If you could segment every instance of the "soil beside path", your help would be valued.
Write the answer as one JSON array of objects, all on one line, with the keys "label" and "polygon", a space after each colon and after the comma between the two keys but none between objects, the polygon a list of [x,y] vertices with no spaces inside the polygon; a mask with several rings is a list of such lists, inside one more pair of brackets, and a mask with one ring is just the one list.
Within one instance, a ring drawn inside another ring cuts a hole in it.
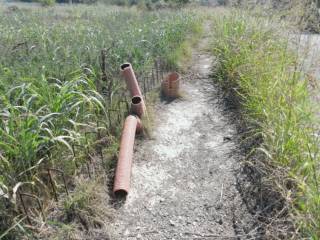
[{"label": "soil beside path", "polygon": [[209,77],[213,64],[213,57],[205,50],[208,46],[209,36],[205,36],[193,51],[189,73],[182,77],[184,81],[182,85],[183,97],[168,104],[160,103],[156,108],[155,127],[152,134],[154,138],[138,142],[134,156],[131,189],[126,201],[118,210],[112,228],[114,232],[114,239],[259,239],[254,230],[254,220],[243,203],[240,194],[237,189],[237,173],[240,167],[240,157],[238,147],[235,141],[236,129],[230,122],[218,100],[217,92]]}]

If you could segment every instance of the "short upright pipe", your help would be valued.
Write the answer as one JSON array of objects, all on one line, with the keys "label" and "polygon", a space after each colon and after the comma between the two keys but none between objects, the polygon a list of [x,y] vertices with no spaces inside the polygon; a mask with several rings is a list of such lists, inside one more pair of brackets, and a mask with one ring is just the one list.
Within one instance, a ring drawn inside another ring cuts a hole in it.
[{"label": "short upright pipe", "polygon": [[136,131],[139,131],[141,127],[141,123],[139,119],[135,116],[129,115],[126,119],[124,125],[121,138],[120,147],[119,157],[118,159],[117,166],[115,174],[115,178],[113,191],[116,197],[125,197],[128,193],[130,186],[131,171],[133,155],[133,150]]},{"label": "short upright pipe", "polygon": [[124,78],[125,79],[128,90],[130,91],[131,97],[136,96],[142,96],[142,94],[137,81],[136,77],[131,64],[129,63],[125,63],[120,66],[121,71],[122,75]]},{"label": "short upright pipe", "polygon": [[166,77],[162,83],[161,85],[162,89],[162,91],[166,96],[171,98],[175,98],[179,96],[179,91],[180,77],[178,73],[174,72],[166,76]]}]

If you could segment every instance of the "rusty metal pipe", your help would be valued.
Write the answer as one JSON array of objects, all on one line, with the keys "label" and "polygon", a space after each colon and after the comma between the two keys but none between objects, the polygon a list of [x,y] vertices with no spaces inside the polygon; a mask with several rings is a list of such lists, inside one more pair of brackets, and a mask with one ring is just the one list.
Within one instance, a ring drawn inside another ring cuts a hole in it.
[{"label": "rusty metal pipe", "polygon": [[131,171],[132,165],[134,144],[136,132],[140,131],[142,127],[140,120],[137,116],[129,115],[125,120],[120,143],[120,150],[116,169],[115,176],[113,192],[116,197],[125,197],[128,193],[130,186]]},{"label": "rusty metal pipe", "polygon": [[146,107],[145,108],[145,103],[137,80],[131,64],[129,63],[125,63],[120,66],[122,76],[124,77],[127,87],[132,97],[131,112],[141,117],[145,111]]},{"label": "rusty metal pipe", "polygon": [[180,77],[178,73],[174,72],[166,76],[166,77],[162,83],[161,85],[162,91],[166,97],[174,98],[179,97],[180,79]]},{"label": "rusty metal pipe", "polygon": [[141,90],[140,89],[134,72],[131,64],[129,63],[125,63],[121,65],[120,70],[121,68],[121,73],[124,78],[125,79],[128,90],[130,91],[131,97],[136,96],[142,96]]},{"label": "rusty metal pipe", "polygon": [[140,119],[143,115],[145,110],[144,107],[143,99],[139,96],[134,96],[131,101],[131,113],[132,113],[140,117]]}]

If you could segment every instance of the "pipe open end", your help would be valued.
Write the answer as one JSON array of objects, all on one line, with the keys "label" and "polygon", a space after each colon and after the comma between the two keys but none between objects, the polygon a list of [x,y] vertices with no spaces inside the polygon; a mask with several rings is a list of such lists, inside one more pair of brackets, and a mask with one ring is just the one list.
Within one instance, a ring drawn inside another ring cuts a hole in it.
[{"label": "pipe open end", "polygon": [[125,70],[125,69],[130,67],[132,65],[129,63],[126,63],[122,64],[120,68],[122,69],[120,70]]},{"label": "pipe open end", "polygon": [[142,98],[139,96],[134,96],[132,99],[132,104],[140,104],[142,102]]},{"label": "pipe open end", "polygon": [[127,191],[123,189],[119,189],[119,190],[114,191],[114,194],[117,199],[125,199],[127,197],[128,193]]},{"label": "pipe open end", "polygon": [[175,72],[169,74],[167,79],[168,79],[169,82],[171,82],[175,81],[179,79],[179,74]]},{"label": "pipe open end", "polygon": [[169,74],[168,74],[165,79],[161,84],[162,92],[165,96],[171,98],[175,98],[179,97],[179,92],[180,76],[177,72],[173,72]]}]

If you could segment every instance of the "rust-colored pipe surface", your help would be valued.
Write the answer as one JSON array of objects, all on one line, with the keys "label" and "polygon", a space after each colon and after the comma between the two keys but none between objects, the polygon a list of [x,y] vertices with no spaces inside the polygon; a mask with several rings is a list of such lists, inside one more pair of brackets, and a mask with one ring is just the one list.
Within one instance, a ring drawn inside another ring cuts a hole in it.
[{"label": "rust-colored pipe surface", "polygon": [[121,73],[124,78],[125,79],[128,90],[130,91],[131,97],[138,96],[142,96],[141,90],[140,89],[134,72],[131,64],[129,63],[125,63],[121,65],[120,70],[121,68]]},{"label": "rust-colored pipe surface", "polygon": [[131,170],[132,166],[133,152],[134,143],[136,131],[140,131],[142,127],[139,118],[130,114],[126,119],[124,125],[121,138],[119,156],[116,169],[115,175],[114,186],[113,191],[116,197],[125,197],[128,193],[130,186]]},{"label": "rust-colored pipe surface", "polygon": [[174,72],[166,76],[166,77],[162,83],[161,85],[162,89],[162,91],[166,96],[171,98],[175,98],[179,96],[180,81],[180,77],[178,73]]},{"label": "rust-colored pipe surface", "polygon": [[141,118],[143,116],[144,112],[145,108],[144,110],[144,106],[143,99],[139,96],[134,96],[131,101],[131,113],[132,113],[140,117]]}]

